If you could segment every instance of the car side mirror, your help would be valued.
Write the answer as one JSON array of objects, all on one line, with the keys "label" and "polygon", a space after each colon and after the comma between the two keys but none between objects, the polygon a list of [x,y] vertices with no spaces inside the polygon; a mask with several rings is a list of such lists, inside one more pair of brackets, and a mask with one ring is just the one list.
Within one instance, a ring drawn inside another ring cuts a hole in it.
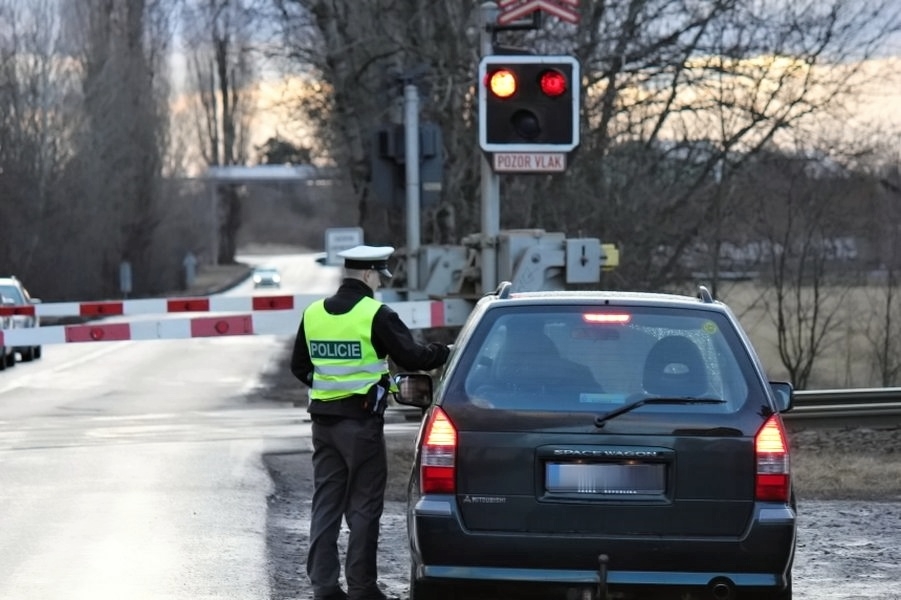
[{"label": "car side mirror", "polygon": [[776,399],[776,408],[777,412],[782,413],[790,411],[793,406],[793,387],[791,383],[787,382],[770,382],[770,386]]},{"label": "car side mirror", "polygon": [[433,389],[432,388],[432,379],[430,375],[422,373],[399,373],[394,378],[398,391],[396,397],[397,403],[425,409],[431,405]]}]

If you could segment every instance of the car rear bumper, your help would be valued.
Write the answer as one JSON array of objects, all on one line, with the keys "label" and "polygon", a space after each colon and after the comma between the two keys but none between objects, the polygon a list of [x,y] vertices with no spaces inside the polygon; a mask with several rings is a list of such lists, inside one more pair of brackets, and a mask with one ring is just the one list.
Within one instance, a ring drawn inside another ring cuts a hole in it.
[{"label": "car rear bumper", "polygon": [[[629,571],[607,570],[607,582],[608,586],[637,587],[663,587],[706,588],[718,582],[724,582],[738,589],[748,588],[761,589],[784,589],[787,584],[786,576],[767,573],[739,573],[714,571],[704,572],[654,571]],[[595,586],[599,580],[598,571],[580,570],[524,569],[486,567],[431,566],[425,565],[417,572],[417,579],[439,581],[492,582],[497,583],[538,584],[558,586]]]},{"label": "car rear bumper", "polygon": [[[549,583],[568,585],[593,585],[599,581],[599,555],[608,556],[607,583],[614,586],[668,586],[703,587],[724,579],[737,588],[784,588],[787,584],[794,550],[796,525],[794,509],[780,504],[757,504],[754,509],[754,518],[740,537],[615,537],[576,535],[536,536],[518,532],[475,532],[464,529],[453,496],[432,497],[419,499],[413,510],[411,541],[418,578],[439,580]],[[477,557],[472,548],[479,548]]]}]

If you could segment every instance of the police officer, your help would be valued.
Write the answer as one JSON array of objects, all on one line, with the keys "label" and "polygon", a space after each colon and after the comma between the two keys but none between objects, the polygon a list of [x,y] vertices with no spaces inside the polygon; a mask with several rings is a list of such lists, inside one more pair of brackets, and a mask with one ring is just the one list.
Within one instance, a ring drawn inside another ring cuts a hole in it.
[{"label": "police officer", "polygon": [[[377,546],[387,478],[387,461],[382,418],[393,384],[389,375],[387,356],[406,370],[431,370],[446,363],[449,347],[440,343],[419,344],[393,309],[373,298],[383,278],[391,278],[387,260],[395,252],[393,247],[358,246],[338,254],[344,261],[345,277],[335,295],[313,303],[304,311],[295,341],[291,363],[292,373],[310,388],[309,412],[312,420],[314,486],[307,569],[316,600],[382,600],[387,598],[377,585]],[[343,516],[349,529],[345,567],[347,594],[339,587],[340,564],[337,543]]]}]

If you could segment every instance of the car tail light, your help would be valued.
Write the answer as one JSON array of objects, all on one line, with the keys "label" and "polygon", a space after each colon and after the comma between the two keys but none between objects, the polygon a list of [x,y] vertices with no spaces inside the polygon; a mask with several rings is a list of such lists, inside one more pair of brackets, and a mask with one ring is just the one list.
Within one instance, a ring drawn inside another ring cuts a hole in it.
[{"label": "car tail light", "polygon": [[788,502],[791,495],[789,446],[787,440],[783,423],[778,413],[769,417],[757,434],[755,440],[756,466],[756,475],[755,496],[758,501],[777,501]]},{"label": "car tail light", "polygon": [[425,428],[421,452],[420,481],[420,489],[423,494],[434,493],[455,493],[455,460],[457,437],[456,429],[444,411],[436,407],[431,414]]}]

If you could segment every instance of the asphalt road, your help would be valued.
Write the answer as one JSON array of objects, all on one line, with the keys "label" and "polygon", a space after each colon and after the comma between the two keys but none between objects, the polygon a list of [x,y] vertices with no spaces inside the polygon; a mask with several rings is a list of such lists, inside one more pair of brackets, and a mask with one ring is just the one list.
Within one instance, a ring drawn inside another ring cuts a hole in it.
[{"label": "asphalt road", "polygon": [[[289,404],[260,399],[257,390],[266,371],[277,367],[276,358],[287,340],[269,335],[203,339],[139,341],[45,345],[42,359],[0,373],[0,598],[7,600],[144,599],[261,599],[269,597],[269,556],[266,546],[267,501],[274,487],[260,457],[284,447],[300,448],[310,428],[301,411]],[[312,257],[272,256],[249,258],[281,267],[286,285],[272,293],[328,293],[335,287],[338,271],[314,264]],[[247,282],[227,293],[242,295],[257,294]]]}]

